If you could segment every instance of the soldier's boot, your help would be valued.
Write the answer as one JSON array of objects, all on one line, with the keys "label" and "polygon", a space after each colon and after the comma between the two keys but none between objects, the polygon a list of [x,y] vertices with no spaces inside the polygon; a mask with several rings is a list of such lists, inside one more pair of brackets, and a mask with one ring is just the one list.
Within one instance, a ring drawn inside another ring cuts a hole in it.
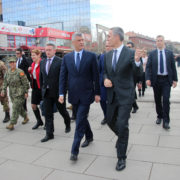
[{"label": "soldier's boot", "polygon": [[13,130],[14,130],[14,124],[10,123],[7,127],[6,125],[6,129]]},{"label": "soldier's boot", "polygon": [[5,112],[5,119],[4,117],[3,123],[5,123],[9,121],[10,120],[10,116],[9,112]]},{"label": "soldier's boot", "polygon": [[29,120],[28,116],[26,114],[26,116],[22,122],[22,124],[26,124]]}]

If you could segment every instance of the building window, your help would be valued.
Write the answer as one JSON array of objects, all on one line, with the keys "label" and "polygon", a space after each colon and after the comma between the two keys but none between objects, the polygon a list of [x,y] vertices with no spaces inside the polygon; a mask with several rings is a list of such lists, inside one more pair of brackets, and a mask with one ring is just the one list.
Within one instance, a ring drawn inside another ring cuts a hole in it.
[{"label": "building window", "polygon": [[31,47],[32,46],[36,46],[36,38],[28,37],[27,40],[27,46]]},{"label": "building window", "polygon": [[26,46],[26,37],[21,36],[17,36],[15,37],[16,39],[16,47],[25,46]]},{"label": "building window", "polygon": [[8,43],[8,47],[10,47],[14,48],[15,46],[14,36],[10,35],[8,35],[7,38]]}]

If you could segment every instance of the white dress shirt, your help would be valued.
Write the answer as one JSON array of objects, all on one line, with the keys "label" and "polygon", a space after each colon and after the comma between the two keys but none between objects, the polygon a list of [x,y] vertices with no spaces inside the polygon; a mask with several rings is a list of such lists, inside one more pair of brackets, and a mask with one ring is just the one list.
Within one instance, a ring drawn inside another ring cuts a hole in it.
[{"label": "white dress shirt", "polygon": [[55,56],[51,57],[53,58],[49,58],[47,57],[46,70],[47,75],[48,73],[48,67],[49,59],[51,59],[50,62],[51,65]]},{"label": "white dress shirt", "polygon": [[83,50],[82,48],[82,50],[78,52],[76,51],[74,51],[75,64],[76,65],[77,54],[79,53],[80,58],[80,62],[81,61]]},{"label": "white dress shirt", "polygon": [[[121,46],[116,49],[113,50],[117,50],[116,59],[117,57],[116,61],[116,65],[117,64],[122,50],[124,46],[124,44],[121,45]],[[135,61],[136,66],[138,66],[139,67],[141,62],[140,61],[138,62]],[[112,66],[113,66],[114,54],[116,52],[113,52],[112,62]]]},{"label": "white dress shirt", "polygon": [[[159,50],[161,49],[157,49],[158,51],[158,75],[165,75],[163,76],[168,75],[167,66],[166,60],[165,49]],[[162,51],[163,59],[164,72],[162,74],[160,71],[160,51]]]},{"label": "white dress shirt", "polygon": [[16,63],[16,68],[18,68],[18,65],[21,64],[22,60],[22,56],[20,59],[19,57]]}]

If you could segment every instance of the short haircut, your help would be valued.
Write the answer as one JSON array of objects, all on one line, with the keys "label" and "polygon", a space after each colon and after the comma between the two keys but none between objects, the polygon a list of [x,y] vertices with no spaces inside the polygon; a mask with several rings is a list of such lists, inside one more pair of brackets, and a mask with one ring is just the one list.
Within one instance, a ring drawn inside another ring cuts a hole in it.
[{"label": "short haircut", "polygon": [[56,49],[56,45],[52,43],[47,43],[46,46],[50,46],[54,48],[52,49]]},{"label": "short haircut", "polygon": [[157,39],[158,38],[163,38],[164,41],[164,36],[163,35],[159,35],[155,38]]},{"label": "short haircut", "polygon": [[127,44],[131,44],[132,48],[134,48],[135,47],[133,42],[132,41],[128,41]]},{"label": "short haircut", "polygon": [[124,32],[122,28],[118,27],[114,27],[109,30],[112,30],[113,35],[118,35],[121,41],[125,40],[124,39]]},{"label": "short haircut", "polygon": [[83,33],[79,32],[75,32],[72,36],[72,41],[74,41],[77,36],[81,37],[85,38],[84,37]]},{"label": "short haircut", "polygon": [[22,49],[21,48],[17,48],[16,51],[20,51],[18,52],[22,53]]},{"label": "short haircut", "polygon": [[33,49],[31,52],[31,54],[34,53],[37,55],[40,55],[40,57],[42,52],[38,49]]}]

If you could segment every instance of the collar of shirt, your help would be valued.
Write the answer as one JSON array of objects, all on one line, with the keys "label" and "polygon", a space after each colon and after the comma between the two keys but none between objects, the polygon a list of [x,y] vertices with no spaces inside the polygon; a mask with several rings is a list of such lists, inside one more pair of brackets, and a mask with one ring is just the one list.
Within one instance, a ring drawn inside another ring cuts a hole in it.
[{"label": "collar of shirt", "polygon": [[50,58],[47,57],[47,61],[48,59],[52,59],[50,61],[51,64],[55,56],[54,56]]},{"label": "collar of shirt", "polygon": [[159,55],[161,50],[162,52],[163,54],[165,51],[165,49],[160,50],[160,49],[157,48],[158,53]]},{"label": "collar of shirt", "polygon": [[83,48],[82,50],[78,52],[76,51],[74,51],[75,63],[76,64],[77,53],[79,53],[80,57],[80,61],[81,60],[83,51]]},{"label": "collar of shirt", "polygon": [[[117,50],[117,54],[116,57],[117,57],[116,61],[118,61],[119,57],[124,46],[124,44],[121,45],[121,46],[115,49],[112,50]],[[113,54],[113,59],[114,57],[114,52]]]}]

